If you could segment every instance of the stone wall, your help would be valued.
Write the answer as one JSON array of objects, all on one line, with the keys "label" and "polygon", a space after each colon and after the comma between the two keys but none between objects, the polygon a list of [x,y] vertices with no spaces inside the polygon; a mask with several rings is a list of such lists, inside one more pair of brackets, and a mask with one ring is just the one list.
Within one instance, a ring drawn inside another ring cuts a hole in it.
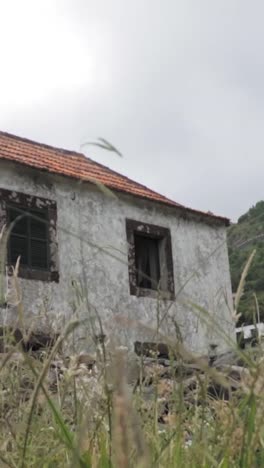
[{"label": "stone wall", "polygon": [[[21,279],[21,284],[25,314],[31,324],[35,316],[37,325],[39,314],[48,316],[58,328],[76,313],[85,320],[79,340],[80,345],[91,327],[100,332],[98,328],[97,314],[101,317],[106,335],[113,336],[118,343],[132,345],[134,341],[153,341],[157,327],[157,316],[161,324],[162,333],[173,338],[181,336],[188,348],[198,353],[207,352],[210,343],[217,343],[220,351],[229,348],[220,329],[230,338],[234,339],[235,335],[231,318],[232,312],[232,302],[230,276],[226,242],[226,227],[218,223],[205,222],[197,215],[186,215],[182,211],[163,205],[117,193],[110,194],[93,184],[85,183],[81,184],[71,179],[51,175],[6,162],[1,161],[0,174],[0,188],[54,200],[57,204],[57,220],[59,283]],[[172,301],[130,295],[127,259],[128,253],[126,226],[126,218],[169,228],[171,235],[176,299]],[[208,311],[217,325],[212,326],[205,313],[207,325],[203,319],[203,310]],[[8,320],[16,314],[16,309],[8,311],[4,319]]]}]

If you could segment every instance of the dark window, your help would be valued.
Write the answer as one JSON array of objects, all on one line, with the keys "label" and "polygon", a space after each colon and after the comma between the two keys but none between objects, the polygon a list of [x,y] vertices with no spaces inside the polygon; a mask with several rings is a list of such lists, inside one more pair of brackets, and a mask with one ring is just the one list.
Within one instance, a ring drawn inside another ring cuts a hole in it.
[{"label": "dark window", "polygon": [[48,268],[49,247],[48,238],[48,215],[47,210],[40,211],[21,207],[19,208],[11,206],[12,207],[7,207],[7,211],[9,222],[12,227],[9,242],[9,258],[11,264],[15,264],[20,255],[20,265],[32,268],[47,270]]},{"label": "dark window", "polygon": [[44,281],[59,281],[58,262],[57,227],[57,206],[55,201],[0,188],[0,229],[7,224],[10,228],[8,247],[8,265],[15,265],[18,257],[20,257],[19,276],[28,279]]},{"label": "dark window", "polygon": [[159,295],[164,298],[174,299],[174,285],[172,252],[170,230],[166,228],[139,222],[132,220],[126,220],[126,225],[128,245],[128,257],[129,273],[130,291],[131,295],[157,297]]},{"label": "dark window", "polygon": [[146,237],[135,234],[135,258],[136,272],[137,286],[143,288],[157,290],[159,285],[160,277],[159,240]]}]

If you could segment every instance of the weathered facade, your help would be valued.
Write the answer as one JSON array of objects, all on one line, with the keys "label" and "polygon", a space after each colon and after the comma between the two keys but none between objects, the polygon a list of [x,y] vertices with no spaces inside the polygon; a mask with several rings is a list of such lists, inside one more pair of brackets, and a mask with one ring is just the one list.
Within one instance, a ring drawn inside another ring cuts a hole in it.
[{"label": "weathered facade", "polygon": [[[31,322],[40,315],[50,316],[59,326],[76,314],[85,321],[83,330],[95,327],[99,333],[97,315],[101,318],[105,334],[114,336],[119,343],[132,345],[135,340],[155,340],[157,328],[166,336],[180,339],[180,335],[188,348],[198,353],[207,352],[210,344],[216,343],[221,351],[228,347],[224,334],[231,340],[235,335],[232,319],[232,297],[226,241],[226,219],[188,209],[162,198],[156,200],[154,192],[149,191],[141,195],[128,190],[111,187],[111,193],[103,189],[98,182],[61,173],[60,169],[44,167],[45,146],[3,134],[0,138],[0,225],[8,223],[9,206],[23,210],[27,209],[47,210],[48,237],[30,243],[32,263],[35,245],[44,251],[44,242],[48,243],[49,254],[47,267],[36,268],[21,264],[20,277],[24,308],[27,320]],[[145,260],[139,257],[145,244],[151,253],[157,250],[158,267],[150,260],[149,273],[154,278],[145,279],[138,276],[139,262],[143,265]],[[9,306],[7,310],[3,307],[4,320],[12,320],[16,313],[16,307]],[[30,148],[31,153],[39,154],[40,168],[25,154]],[[73,157],[65,153],[65,168],[72,161]],[[14,244],[22,237],[19,231],[14,236]],[[48,152],[54,151],[54,159],[60,150],[50,148]],[[9,153],[3,147],[9,144],[12,149]],[[12,145],[13,140],[17,145],[17,154]],[[153,283],[157,277],[159,281],[158,286]],[[123,181],[129,180],[117,175]],[[18,159],[23,152],[23,159]],[[11,262],[9,255],[7,263]]]}]

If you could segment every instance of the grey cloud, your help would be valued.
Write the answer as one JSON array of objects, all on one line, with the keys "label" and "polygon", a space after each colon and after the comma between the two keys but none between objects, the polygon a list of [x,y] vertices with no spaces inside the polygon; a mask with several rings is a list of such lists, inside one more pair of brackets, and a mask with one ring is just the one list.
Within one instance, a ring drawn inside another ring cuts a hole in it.
[{"label": "grey cloud", "polygon": [[121,160],[93,149],[86,149],[86,153],[106,164],[184,204],[236,218],[257,200],[263,198],[262,175],[264,169],[262,125],[264,114],[263,102],[264,92],[263,87],[264,63],[262,48],[264,33],[262,24],[264,5],[258,0],[251,2],[240,0],[216,2],[208,1],[137,1],[133,2],[70,0],[57,3],[58,27],[62,16],[73,33],[80,36],[88,55],[82,60],[89,60],[89,54],[98,33],[97,60],[105,65],[106,77],[94,84],[57,92],[46,97],[44,102],[35,103],[19,109],[13,108],[0,117],[0,124],[3,129],[55,145],[78,149],[83,142],[97,136],[103,136],[120,148],[125,155],[125,159]]}]

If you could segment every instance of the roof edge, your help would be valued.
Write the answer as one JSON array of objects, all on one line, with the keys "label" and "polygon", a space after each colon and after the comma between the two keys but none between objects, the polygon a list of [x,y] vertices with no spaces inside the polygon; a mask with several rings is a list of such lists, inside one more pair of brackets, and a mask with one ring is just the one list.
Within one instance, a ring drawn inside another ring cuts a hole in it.
[{"label": "roof edge", "polygon": [[[167,198],[167,197],[124,175],[96,161],[82,153],[74,150],[70,150],[42,143],[23,137],[6,132],[0,131],[0,134],[8,138],[15,139],[28,144],[47,149],[56,151],[66,155],[82,157],[87,160],[89,160],[96,165],[108,170],[117,175],[127,180],[137,184],[141,187],[151,191],[154,194],[164,197],[164,200],[157,200],[141,195],[130,193],[124,190],[113,187],[112,188],[110,183],[108,186],[111,190],[125,194],[134,197],[163,205],[173,208],[175,208],[183,212],[187,212],[194,215],[199,216],[205,220],[214,220],[218,223],[224,224],[226,226],[230,226],[230,219],[225,217],[219,216],[209,212],[202,211],[185,206]],[[60,175],[60,176],[77,180],[76,177],[64,174],[60,174],[51,170],[43,168],[38,168],[33,165],[21,161],[13,160],[3,156],[2,159],[12,163],[33,168],[37,170],[54,174]],[[79,178],[77,179],[86,182],[94,183],[93,181]]]}]

